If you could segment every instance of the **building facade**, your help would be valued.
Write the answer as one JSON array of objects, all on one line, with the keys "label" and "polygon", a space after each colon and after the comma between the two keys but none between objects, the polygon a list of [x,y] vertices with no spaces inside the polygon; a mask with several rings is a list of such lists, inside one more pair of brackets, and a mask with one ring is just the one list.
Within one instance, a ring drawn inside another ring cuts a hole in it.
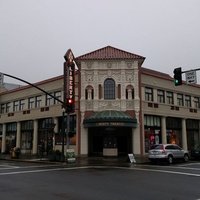
[{"label": "building facade", "polygon": [[[46,154],[53,149],[57,149],[61,150],[64,138],[64,146],[66,151],[67,145],[74,149],[77,155],[96,156],[122,156],[132,153],[139,155],[145,155],[152,144],[165,143],[177,143],[185,149],[192,149],[194,145],[200,143],[200,104],[199,85],[188,85],[184,83],[180,86],[174,87],[173,78],[164,73],[148,69],[143,67],[144,57],[109,46],[97,50],[75,58],[77,69],[75,76],[75,85],[76,101],[75,112],[70,115],[70,121],[69,125],[70,137],[63,136],[63,124],[66,128],[66,113],[64,112],[62,104],[50,96],[31,86],[23,86],[16,89],[5,91],[2,88],[0,95],[0,149],[2,153],[9,153],[10,149],[14,147],[20,147],[22,153],[34,155],[38,153],[38,149],[42,146]],[[63,76],[56,77],[35,84],[60,100],[64,99],[63,88]]]}]

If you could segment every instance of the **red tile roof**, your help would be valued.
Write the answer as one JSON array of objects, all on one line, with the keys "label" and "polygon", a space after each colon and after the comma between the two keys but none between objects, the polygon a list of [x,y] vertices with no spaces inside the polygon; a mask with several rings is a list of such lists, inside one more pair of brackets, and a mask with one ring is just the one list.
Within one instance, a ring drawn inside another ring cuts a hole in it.
[{"label": "red tile roof", "polygon": [[142,56],[127,52],[123,50],[118,49],[110,46],[106,46],[106,47],[99,49],[83,55],[76,58],[76,60],[80,61],[81,60],[113,60],[120,59],[124,60],[125,59],[129,59],[134,60],[132,59],[140,60],[142,64],[143,61],[144,63],[145,57],[142,57]]},{"label": "red tile roof", "polygon": [[144,74],[145,74],[161,78],[166,79],[167,79],[171,80],[172,78],[169,74],[165,73],[150,69],[142,67],[141,69],[141,73]]}]

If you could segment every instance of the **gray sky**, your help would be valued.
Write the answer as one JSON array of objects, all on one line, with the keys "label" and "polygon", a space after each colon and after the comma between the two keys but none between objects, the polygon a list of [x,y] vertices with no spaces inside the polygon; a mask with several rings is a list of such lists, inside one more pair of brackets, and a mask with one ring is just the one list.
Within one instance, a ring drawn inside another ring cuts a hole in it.
[{"label": "gray sky", "polygon": [[[89,52],[109,45],[146,57],[143,67],[153,69],[173,75],[173,69],[180,66],[184,70],[200,68],[200,0],[96,0],[0,0],[0,72],[7,73],[24,79],[32,83],[63,74],[63,69],[64,55],[70,47],[76,57]],[[4,81],[15,82],[14,80],[8,79]]]}]

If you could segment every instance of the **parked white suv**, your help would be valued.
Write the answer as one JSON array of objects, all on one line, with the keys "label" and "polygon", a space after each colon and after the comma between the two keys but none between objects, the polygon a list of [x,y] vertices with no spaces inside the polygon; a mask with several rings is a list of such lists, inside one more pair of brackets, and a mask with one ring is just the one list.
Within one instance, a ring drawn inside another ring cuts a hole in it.
[{"label": "parked white suv", "polygon": [[186,162],[189,160],[189,155],[188,151],[183,150],[182,148],[175,144],[157,144],[159,145],[154,145],[150,151],[149,149],[149,153],[148,157],[150,161],[154,162],[160,160],[164,160],[168,161],[169,164],[171,164],[177,159],[181,159]]}]

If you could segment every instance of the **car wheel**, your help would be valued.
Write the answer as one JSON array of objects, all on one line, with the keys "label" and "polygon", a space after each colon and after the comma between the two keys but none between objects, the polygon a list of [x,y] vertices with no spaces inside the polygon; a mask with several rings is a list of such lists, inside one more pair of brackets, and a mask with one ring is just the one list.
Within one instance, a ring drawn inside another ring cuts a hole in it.
[{"label": "car wheel", "polygon": [[173,156],[169,155],[168,158],[168,163],[171,164],[173,163]]},{"label": "car wheel", "polygon": [[185,154],[184,157],[184,162],[188,162],[189,161],[189,157],[188,154]]}]

